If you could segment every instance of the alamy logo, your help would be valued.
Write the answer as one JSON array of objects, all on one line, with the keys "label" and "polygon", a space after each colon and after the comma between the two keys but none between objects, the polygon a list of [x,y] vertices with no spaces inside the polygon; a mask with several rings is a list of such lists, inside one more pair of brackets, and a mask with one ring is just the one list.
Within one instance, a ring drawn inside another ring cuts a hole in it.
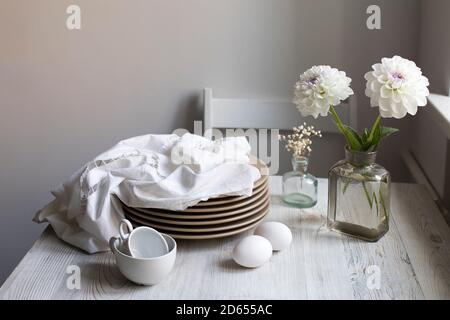
[{"label": "alamy logo", "polygon": [[[203,121],[194,121],[194,135],[203,136],[209,139],[214,140],[230,137],[246,137],[250,145],[253,155],[254,155],[268,166],[270,175],[274,175],[278,173],[280,163],[279,150],[279,129],[270,129],[270,134],[268,129],[262,128],[258,130],[254,129],[225,129],[223,134],[221,130],[214,128],[203,131]],[[177,149],[173,149],[171,156],[173,163],[178,164],[184,163],[187,164],[192,164],[190,161],[189,154],[187,157]],[[178,128],[171,133],[181,136],[189,132],[189,130],[182,128]],[[231,153],[226,155],[232,157],[236,155],[231,148],[226,150]],[[234,150],[236,153],[237,149]]]},{"label": "alamy logo", "polygon": [[66,12],[69,15],[66,20],[66,25],[67,29],[72,30],[80,30],[81,28],[81,8],[77,5],[71,5],[67,7]]},{"label": "alamy logo", "polygon": [[66,269],[66,273],[69,274],[69,275],[66,281],[66,285],[69,290],[75,290],[73,289],[80,290],[81,288],[81,271],[79,266],[75,265],[69,265]]},{"label": "alamy logo", "polygon": [[380,30],[381,28],[381,8],[377,5],[371,5],[367,8],[366,13],[371,15],[367,18],[366,26],[367,25],[368,30]]}]

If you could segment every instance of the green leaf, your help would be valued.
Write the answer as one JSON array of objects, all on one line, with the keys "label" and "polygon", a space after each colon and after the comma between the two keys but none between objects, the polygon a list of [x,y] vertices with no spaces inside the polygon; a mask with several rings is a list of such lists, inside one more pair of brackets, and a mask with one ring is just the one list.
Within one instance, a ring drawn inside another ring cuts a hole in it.
[{"label": "green leaf", "polygon": [[358,133],[352,128],[350,126],[344,125],[345,128],[352,137],[357,140],[360,145],[362,144],[362,140]]},{"label": "green leaf", "polygon": [[367,144],[370,146],[373,145],[374,137],[374,136],[376,133],[376,131],[380,129],[380,126],[381,118],[382,117],[378,116],[372,127],[370,134],[367,140]]},{"label": "green leaf", "polygon": [[371,152],[375,151],[376,147],[375,145],[371,145],[364,151]]},{"label": "green leaf", "polygon": [[349,144],[351,149],[356,151],[360,151],[362,148],[361,138],[359,137],[358,133],[349,127],[348,126],[344,126],[344,130],[345,130],[344,134]]},{"label": "green leaf", "polygon": [[362,141],[364,145],[366,143],[368,138],[370,134],[368,129],[366,128],[365,127],[362,137]]},{"label": "green leaf", "polygon": [[364,130],[363,141],[363,145],[362,147],[364,151],[372,152],[372,151],[376,150],[382,137],[381,132],[381,118],[382,117],[378,116],[372,127],[372,128],[369,134],[368,128]]},{"label": "green leaf", "polygon": [[381,139],[383,139],[399,131],[399,129],[387,127],[381,127]]},{"label": "green leaf", "polygon": [[369,148],[369,151],[373,151],[377,149],[383,139],[396,132],[400,130],[395,128],[383,127],[379,126],[378,129],[375,130],[373,140]]},{"label": "green leaf", "polygon": [[370,134],[368,129],[366,127],[364,130],[361,138],[362,142],[362,150],[367,150],[368,146],[369,148],[368,139]]},{"label": "green leaf", "polygon": [[367,142],[367,143],[364,147],[364,151],[371,152],[375,151],[377,148],[381,140],[381,127],[379,126],[377,126],[373,132],[373,135],[371,132],[372,138],[372,140]]}]

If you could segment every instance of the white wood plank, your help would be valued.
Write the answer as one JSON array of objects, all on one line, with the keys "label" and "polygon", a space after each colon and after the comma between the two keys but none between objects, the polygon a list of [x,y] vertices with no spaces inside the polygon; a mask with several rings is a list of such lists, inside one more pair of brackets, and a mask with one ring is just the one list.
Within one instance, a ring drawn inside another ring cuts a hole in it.
[{"label": "white wood plank", "polygon": [[303,246],[304,254],[304,258],[303,262],[305,271],[305,276],[307,284],[307,293],[308,299],[353,299],[353,294],[350,279],[346,266],[346,258],[343,244],[340,240],[340,235],[336,235],[329,232],[326,227],[327,188],[327,184],[326,180],[321,180],[319,186],[318,203],[314,208],[301,210],[297,209],[292,210],[290,219],[286,221],[289,226],[295,234],[299,235],[299,243]]},{"label": "white wood plank", "polygon": [[393,212],[392,217],[396,224],[403,241],[404,245],[408,251],[409,261],[414,267],[415,273],[424,293],[426,299],[450,299],[450,229],[437,207],[430,197],[425,187],[420,185],[404,184],[397,184],[391,195],[393,199],[391,208]]},{"label": "white wood plank", "polygon": [[[419,284],[415,276],[414,271],[409,261],[407,252],[403,244],[394,220],[390,219],[389,223],[391,231],[376,243],[369,243],[356,238],[346,237],[340,237],[344,244],[347,261],[347,267],[352,273],[351,281],[354,291],[355,298],[362,299],[423,299],[424,297]],[[338,218],[347,219],[356,223],[368,223],[368,219],[359,214],[360,210],[364,206],[368,206],[366,199],[358,197],[358,195],[347,192],[347,196],[340,201],[339,206],[340,206]],[[379,289],[369,289],[367,283],[373,271],[372,268],[379,270],[381,280]],[[379,223],[372,221],[375,224]]]},{"label": "white wood plank", "polygon": [[[408,256],[403,246],[395,226],[391,226],[391,231],[377,243],[369,243],[329,231],[326,227],[327,201],[327,194],[328,186],[326,180],[321,179],[319,185],[320,192],[318,204],[315,208],[304,210],[301,215],[303,220],[302,227],[300,231],[303,235],[303,243],[307,251],[305,258],[309,262],[306,268],[308,272],[308,298],[323,299],[414,299],[423,297],[420,287],[414,277],[414,272],[410,264],[404,261],[401,257]],[[381,273],[380,289],[371,289],[366,285],[370,275],[367,271],[370,266],[379,266]]]},{"label": "white wood plank", "polygon": [[[62,242],[50,230],[46,230],[0,289],[0,299],[348,299],[401,299],[448,298],[449,260],[447,226],[440,220],[431,200],[421,193],[422,188],[414,185],[393,185],[393,213],[390,232],[378,243],[367,243],[328,231],[325,226],[327,184],[326,180],[320,180],[319,204],[314,208],[306,210],[287,208],[281,203],[281,177],[271,177],[271,211],[268,220],[276,220],[285,223],[292,229],[294,237],[292,245],[288,250],[275,254],[269,263],[258,269],[251,270],[237,267],[231,259],[231,250],[243,235],[238,235],[230,238],[206,241],[178,241],[179,249],[174,269],[166,280],[153,287],[136,286],[124,279],[116,267],[111,253],[88,255]],[[69,290],[66,286],[66,269],[68,265],[77,265],[81,267],[82,290]],[[366,286],[367,279],[366,268],[371,265],[379,265],[381,270],[381,286],[379,290],[371,290]],[[413,207],[417,211],[412,216],[409,212]]]}]

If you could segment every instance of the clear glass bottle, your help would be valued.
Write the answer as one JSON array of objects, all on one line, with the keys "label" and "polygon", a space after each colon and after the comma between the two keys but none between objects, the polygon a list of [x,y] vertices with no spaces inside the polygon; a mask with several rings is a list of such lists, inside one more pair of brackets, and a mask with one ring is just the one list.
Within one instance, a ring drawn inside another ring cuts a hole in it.
[{"label": "clear glass bottle", "polygon": [[347,147],[345,151],[346,159],[337,163],[329,170],[329,184],[327,225],[329,229],[368,241],[374,242],[379,240],[389,229],[390,204],[390,174],[386,169],[375,163],[376,156],[376,152],[361,152],[351,151]]},{"label": "clear glass bottle", "polygon": [[283,193],[282,198],[284,203],[290,206],[301,208],[309,208],[315,206],[317,202],[317,191],[318,183],[315,177],[307,172],[308,168],[308,157],[292,157],[292,161],[293,171],[287,173],[283,175]]}]

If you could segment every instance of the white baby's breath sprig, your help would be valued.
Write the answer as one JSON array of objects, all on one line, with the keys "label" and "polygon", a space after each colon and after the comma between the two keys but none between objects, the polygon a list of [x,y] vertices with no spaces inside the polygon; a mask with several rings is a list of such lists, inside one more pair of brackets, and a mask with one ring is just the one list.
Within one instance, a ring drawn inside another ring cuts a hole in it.
[{"label": "white baby's breath sprig", "polygon": [[313,137],[322,137],[320,130],[315,130],[314,126],[308,126],[305,122],[304,124],[292,129],[293,133],[286,135],[280,135],[279,138],[280,141],[284,141],[286,144],[286,150],[292,153],[294,157],[302,157],[309,156],[312,150],[311,146]]}]

